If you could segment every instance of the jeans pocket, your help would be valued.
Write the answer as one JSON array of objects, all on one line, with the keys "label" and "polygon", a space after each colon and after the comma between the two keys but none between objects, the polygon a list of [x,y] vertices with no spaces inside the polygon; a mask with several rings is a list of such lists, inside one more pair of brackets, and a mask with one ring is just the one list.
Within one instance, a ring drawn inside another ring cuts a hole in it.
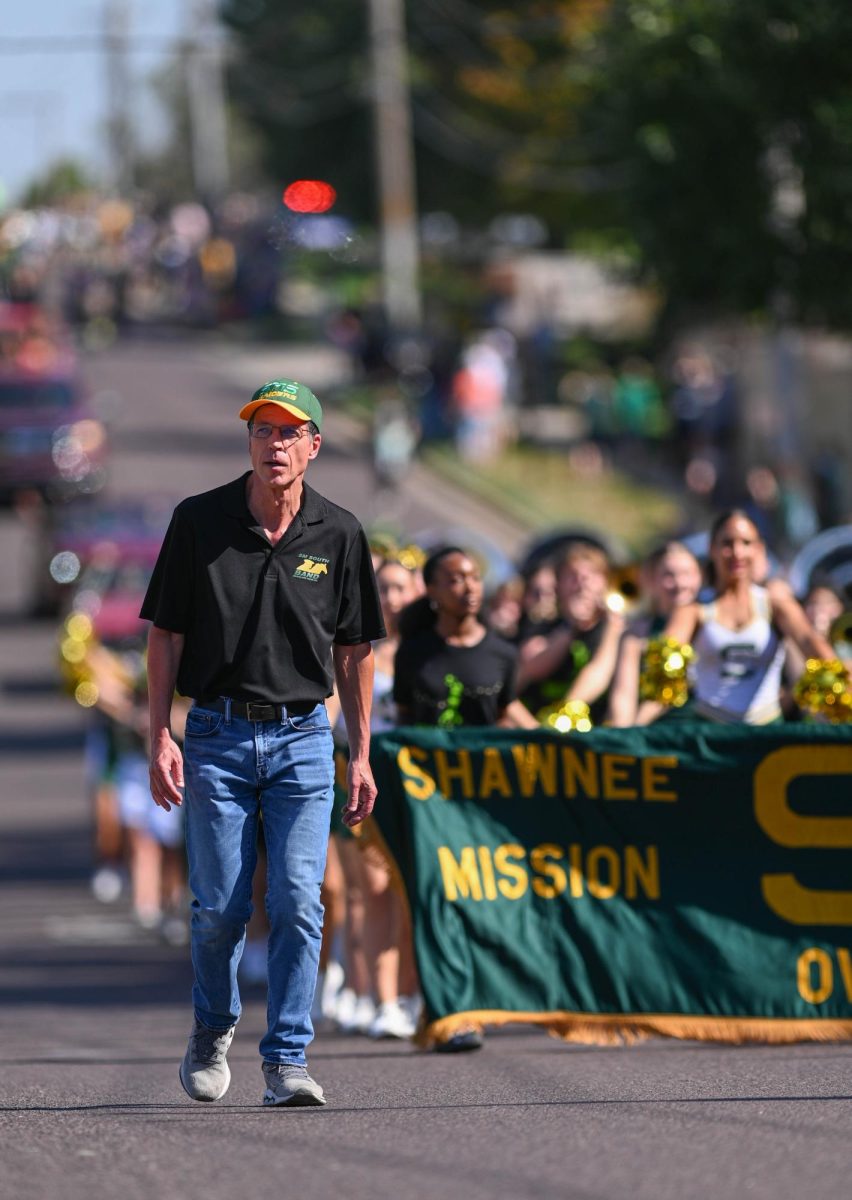
[{"label": "jeans pocket", "polygon": [[212,712],[197,708],[191,708],[186,718],[185,737],[190,738],[201,738],[213,736],[221,730],[224,720],[224,714]]},{"label": "jeans pocket", "polygon": [[312,710],[304,714],[288,714],[287,721],[292,729],[299,732],[330,730],[330,724],[325,704],[319,703]]}]

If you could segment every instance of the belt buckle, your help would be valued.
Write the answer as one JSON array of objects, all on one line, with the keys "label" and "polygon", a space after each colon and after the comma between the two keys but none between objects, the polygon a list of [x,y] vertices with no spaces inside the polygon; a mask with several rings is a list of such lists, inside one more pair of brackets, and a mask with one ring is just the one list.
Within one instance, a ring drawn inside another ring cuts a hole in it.
[{"label": "belt buckle", "polygon": [[246,711],[247,719],[251,721],[265,721],[275,719],[278,711],[274,705],[250,702],[246,702]]}]

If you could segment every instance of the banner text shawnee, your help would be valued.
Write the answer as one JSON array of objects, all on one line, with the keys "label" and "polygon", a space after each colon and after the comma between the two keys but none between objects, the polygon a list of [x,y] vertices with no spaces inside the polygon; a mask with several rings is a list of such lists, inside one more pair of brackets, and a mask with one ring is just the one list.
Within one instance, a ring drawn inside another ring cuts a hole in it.
[{"label": "banner text shawnee", "polygon": [[604,753],[551,743],[526,743],[501,748],[485,747],[479,755],[466,749],[451,751],[440,749],[430,751],[414,746],[403,746],[396,757],[406,792],[415,799],[426,801],[439,794],[449,799],[529,798],[535,795],[545,798],[582,796],[612,801],[675,802],[678,798],[669,773],[679,765],[676,756],[643,756]]}]

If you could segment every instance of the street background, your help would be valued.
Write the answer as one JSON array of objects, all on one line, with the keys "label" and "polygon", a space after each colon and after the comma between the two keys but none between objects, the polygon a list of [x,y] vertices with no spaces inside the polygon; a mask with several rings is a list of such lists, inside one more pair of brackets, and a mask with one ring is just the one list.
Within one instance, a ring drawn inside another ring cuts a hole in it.
[{"label": "street background", "polygon": [[[641,558],[666,537],[687,538],[698,554],[714,511],[743,505],[768,544],[772,568],[801,595],[815,579],[830,583],[842,612],[835,645],[852,643],[852,260],[849,146],[851,9],[825,0],[721,4],[714,0],[440,0],[156,2],[34,0],[7,17],[0,44],[0,1196],[211,1200],[256,1192],[361,1197],[552,1197],[561,1200],[701,1200],[846,1195],[851,1166],[852,1050],[842,1044],[736,1048],[653,1039],[619,1047],[567,1046],[527,1029],[496,1032],[480,1055],[433,1056],[396,1042],[321,1033],[309,1059],[330,1100],[322,1111],[263,1111],[257,1045],[263,1023],[263,989],[249,986],[225,1103],[193,1106],[176,1079],[190,1022],[188,949],[141,921],[127,894],[96,900],[92,790],[83,755],[95,700],[79,661],[88,637],[69,634],[69,609],[98,617],[118,644],[135,632],[139,574],[176,501],[236,477],[248,462],[238,408],[267,378],[304,379],[326,406],[325,440],[310,481],[394,547],[459,542],[482,557],[489,595],[511,577],[541,539],[590,538],[610,553],[619,585],[635,582]],[[129,576],[109,576],[117,543]]]},{"label": "street background", "polygon": [[[790,1196],[841,1194],[848,1178],[852,1056],[847,1046],[721,1047],[656,1040],[620,1048],[565,1046],[538,1032],[495,1033],[479,1056],[434,1056],[400,1045],[332,1034],[318,1037],[309,1060],[330,1097],[327,1109],[264,1112],[256,1046],[263,1028],[263,995],[252,989],[231,1055],[233,1083],[225,1103],[193,1106],[178,1087],[177,1068],[190,1021],[188,954],[138,930],[124,904],[108,909],[91,897],[91,820],[82,772],[83,709],[56,691],[56,629],[23,616],[27,534],[9,513],[0,521],[0,753],[4,794],[0,812],[0,1037],[3,1063],[0,1126],[3,1196],[131,1197],[218,1198],[269,1188],[350,1197],[528,1196],[592,1200]],[[267,375],[276,354],[235,352],[214,343],[131,344],[88,363],[95,390],[111,393],[114,456],[109,487],[119,493],[154,487],[176,498],[240,473],[245,435],[234,414],[253,378]],[[361,513],[377,504],[371,469],[355,430],[332,414],[313,483]],[[392,501],[416,521],[446,520],[446,503],[458,502],[470,527],[491,531],[483,510],[419,480]],[[332,378],[337,360],[326,352],[292,349],[281,363],[310,378]]]}]

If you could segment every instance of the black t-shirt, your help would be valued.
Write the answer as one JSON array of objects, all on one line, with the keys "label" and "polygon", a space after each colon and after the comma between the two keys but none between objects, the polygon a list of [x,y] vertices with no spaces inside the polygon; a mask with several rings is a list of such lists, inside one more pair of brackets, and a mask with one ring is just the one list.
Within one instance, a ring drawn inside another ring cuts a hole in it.
[{"label": "black t-shirt", "polygon": [[534,621],[525,614],[521,617],[516,636],[510,640],[519,646],[535,637],[546,637],[563,623],[560,617]]},{"label": "black t-shirt", "polygon": [[412,723],[450,728],[471,725],[476,726],[493,725],[507,705],[515,699],[516,649],[489,630],[478,644],[468,647],[449,645],[432,629],[401,641],[395,659],[393,696],[396,703],[405,708]]},{"label": "black t-shirt", "polygon": [[[541,709],[561,702],[579,673],[594,656],[600,645],[606,626],[606,620],[603,616],[593,628],[583,631],[577,631],[562,662],[546,679],[529,684],[523,691],[520,698],[527,708],[536,716]],[[604,693],[591,707],[592,719],[597,723],[605,717],[608,697]],[[549,633],[565,627],[565,621],[557,620],[551,627]]]},{"label": "black t-shirt", "polygon": [[385,633],[367,538],[356,518],[303,483],[302,505],[282,539],[273,547],[250,512],[246,499],[247,473],[231,483],[181,502],[173,514],[140,615],[159,627],[186,636],[176,685],[180,694],[206,700],[221,696],[272,703],[325,700],[333,688],[332,644],[353,645],[382,638]]}]

